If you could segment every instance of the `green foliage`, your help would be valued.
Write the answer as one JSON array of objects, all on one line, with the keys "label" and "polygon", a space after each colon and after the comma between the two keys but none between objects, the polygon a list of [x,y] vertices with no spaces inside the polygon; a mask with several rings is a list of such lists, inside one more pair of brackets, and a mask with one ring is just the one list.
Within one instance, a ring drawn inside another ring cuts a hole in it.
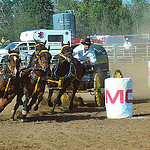
[{"label": "green foliage", "polygon": [[20,32],[28,30],[43,29],[41,28],[52,29],[53,25],[52,17],[54,13],[63,13],[67,10],[73,10],[75,15],[76,21],[76,33],[77,37],[81,37],[83,38],[88,35],[99,34],[125,34],[140,33],[145,32],[149,30],[148,28],[150,24],[150,14],[149,16],[150,9],[150,5],[149,0],[132,0],[131,3],[126,4],[122,5],[122,0],[84,0],[80,1],[76,0],[2,0],[0,3],[0,37],[4,36],[6,39],[10,39],[12,41],[18,41],[19,39]]},{"label": "green foliage", "polygon": [[[52,17],[54,13],[53,8],[54,7],[52,1],[50,0],[16,0],[12,1],[8,0],[2,0],[4,1],[0,2],[1,9],[3,12],[0,18],[4,24],[1,27],[0,36],[3,36],[8,39],[8,38],[12,41],[18,41],[19,39],[20,32],[28,30],[32,30],[44,28],[48,29],[52,29]],[[2,20],[1,18],[3,17],[4,19]]]}]

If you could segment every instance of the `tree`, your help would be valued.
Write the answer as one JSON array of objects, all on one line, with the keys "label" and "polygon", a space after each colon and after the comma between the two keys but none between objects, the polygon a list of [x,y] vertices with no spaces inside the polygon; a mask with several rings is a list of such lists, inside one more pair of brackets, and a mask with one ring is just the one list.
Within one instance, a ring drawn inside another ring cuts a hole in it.
[{"label": "tree", "polygon": [[[3,25],[3,31],[5,31],[3,36],[6,35],[10,39],[13,41],[18,41],[19,39],[20,32],[28,30],[32,30],[44,28],[48,29],[52,29],[52,15],[54,14],[53,7],[53,2],[52,4],[51,0],[16,0],[12,1],[8,0],[4,0],[0,3],[3,13],[4,11],[5,16],[7,15],[6,20],[8,25]],[[0,15],[3,17],[4,18],[2,14]]]},{"label": "tree", "polygon": [[2,0],[0,3],[0,34],[1,38],[3,35],[7,40],[7,38],[9,39],[12,35],[13,34],[9,31],[12,31],[13,27],[12,26],[12,22],[11,22],[13,18],[13,11],[12,13],[13,3],[9,0]]},{"label": "tree", "polygon": [[133,25],[132,27],[133,33],[137,34],[135,33],[140,33],[140,29],[143,25],[143,19],[146,17],[143,15],[147,15],[144,13],[148,13],[150,5],[149,1],[147,0],[141,0],[143,1],[139,0],[132,0],[130,5],[128,5],[129,8],[132,16],[131,17],[132,21],[133,19]]}]

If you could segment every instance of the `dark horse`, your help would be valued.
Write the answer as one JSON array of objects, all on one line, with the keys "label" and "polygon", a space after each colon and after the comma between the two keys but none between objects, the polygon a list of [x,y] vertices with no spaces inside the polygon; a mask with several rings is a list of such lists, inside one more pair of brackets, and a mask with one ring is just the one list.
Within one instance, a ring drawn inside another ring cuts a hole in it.
[{"label": "dark horse", "polygon": [[[84,76],[86,71],[85,72],[85,67],[76,59],[72,56],[72,50],[70,46],[68,45],[63,45],[61,49],[61,54],[57,55],[58,62],[53,69],[53,75],[55,79],[61,81],[62,83],[62,88],[59,92],[59,93],[54,101],[54,105],[52,111],[53,114],[56,104],[61,105],[61,96],[66,92],[67,88],[68,88],[72,87],[71,102],[70,100],[69,110],[72,110],[73,108],[73,100],[78,88],[79,88],[81,81],[82,77]],[[52,103],[51,101],[51,97],[53,93],[53,90],[51,89],[49,89],[48,104],[51,108]]]},{"label": "dark horse", "polygon": [[[19,57],[19,51],[13,51],[9,50],[8,64],[1,68],[0,75],[0,98],[2,98],[2,101],[0,103],[0,112],[2,112],[7,105],[13,100],[16,95],[18,95],[19,95],[20,91],[19,74],[19,68],[21,61]],[[20,101],[20,97],[18,96],[17,98],[17,102],[14,108],[16,110],[18,108],[22,101]],[[13,120],[13,115],[12,118]]]},{"label": "dark horse", "polygon": [[[32,56],[30,62],[29,67],[25,69],[22,70],[21,77],[21,85],[23,88],[23,92],[22,96],[25,95],[25,100],[23,104],[23,108],[22,113],[19,117],[20,118],[25,119],[27,114],[31,109],[33,105],[33,104],[37,103],[37,104],[34,109],[35,110],[39,109],[38,108],[38,104],[42,101],[46,83],[47,83],[47,74],[50,74],[50,66],[51,54],[50,54],[48,49],[45,47],[45,43],[37,43],[36,46],[36,50]],[[29,104],[30,97],[31,98],[32,98],[30,102]]]}]

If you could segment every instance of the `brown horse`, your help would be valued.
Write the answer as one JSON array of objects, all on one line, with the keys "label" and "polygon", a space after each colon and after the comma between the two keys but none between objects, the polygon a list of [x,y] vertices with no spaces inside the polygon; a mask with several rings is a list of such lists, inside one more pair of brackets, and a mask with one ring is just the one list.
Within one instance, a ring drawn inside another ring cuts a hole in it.
[{"label": "brown horse", "polygon": [[[45,47],[45,43],[37,43],[35,52],[31,58],[29,67],[27,69],[23,69],[21,75],[21,85],[23,88],[23,92],[22,96],[25,95],[25,100],[23,106],[22,114],[18,118],[25,119],[27,114],[31,109],[34,103],[35,104],[37,101],[37,106],[33,109],[36,110],[38,109],[38,104],[42,101],[46,83],[47,83],[47,75],[50,71],[49,70],[50,66],[51,54],[50,54],[48,49]],[[31,99],[30,103],[29,104],[30,97]]]},{"label": "brown horse", "polygon": [[[54,76],[56,80],[58,80],[62,79],[62,88],[59,92],[59,93],[54,101],[54,105],[52,111],[53,114],[56,104],[61,105],[61,97],[65,92],[67,88],[74,87],[72,88],[71,101],[69,107],[70,110],[74,109],[73,108],[73,100],[78,88],[79,88],[81,81],[82,77],[85,75],[86,71],[84,66],[76,59],[72,56],[72,50],[70,46],[68,45],[63,45],[62,47],[61,54],[57,56],[58,62],[55,66],[53,70],[53,76]],[[53,91],[51,88],[49,91],[48,101],[48,105],[51,107],[52,106],[51,97],[53,93]]]},{"label": "brown horse", "polygon": [[[19,51],[13,51],[9,50],[8,64],[0,69],[0,98],[2,98],[1,102],[0,103],[0,112],[2,112],[7,105],[13,100],[16,95],[19,95],[20,91],[19,74],[19,67],[21,62],[19,56]],[[18,96],[16,105],[15,105],[14,109],[16,110],[18,108],[22,101],[21,101],[19,96]]]}]

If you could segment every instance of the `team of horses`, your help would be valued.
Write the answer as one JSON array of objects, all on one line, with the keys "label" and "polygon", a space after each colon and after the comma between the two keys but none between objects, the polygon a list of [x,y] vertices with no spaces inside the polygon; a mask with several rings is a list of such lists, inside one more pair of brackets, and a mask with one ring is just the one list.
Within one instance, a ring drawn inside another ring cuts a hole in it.
[{"label": "team of horses", "polygon": [[[53,103],[52,104],[51,98],[54,90],[51,88],[49,89],[49,93],[47,101],[49,106],[52,107],[52,113],[54,113],[54,110],[57,104],[61,106],[61,96],[66,92],[67,88],[71,88],[72,90],[71,98],[69,108],[71,111],[73,108],[73,100],[76,92],[79,87],[82,78],[85,74],[85,67],[76,59],[72,55],[72,48],[67,43],[66,45],[62,44],[61,53],[56,56],[57,60],[58,60],[55,64],[54,68],[51,69],[50,64],[51,66],[51,61],[52,57],[50,53],[50,49],[45,46],[46,42],[44,43],[40,43],[36,41],[36,49],[31,58],[28,67],[20,69],[21,60],[19,57],[19,50],[13,51],[9,49],[9,58],[8,56],[9,61],[7,65],[0,67],[0,99],[1,97],[0,106],[0,111],[1,113],[4,109],[14,98],[16,95],[16,103],[12,111],[11,119],[15,119],[16,112],[20,105],[24,105],[22,111],[17,118],[25,120],[28,113],[31,109],[35,103],[34,110],[38,110],[38,107],[43,98],[43,96],[47,82],[47,79],[52,79],[50,80],[61,82],[61,88],[58,93]],[[25,96],[25,100],[23,102],[22,97]]]}]

